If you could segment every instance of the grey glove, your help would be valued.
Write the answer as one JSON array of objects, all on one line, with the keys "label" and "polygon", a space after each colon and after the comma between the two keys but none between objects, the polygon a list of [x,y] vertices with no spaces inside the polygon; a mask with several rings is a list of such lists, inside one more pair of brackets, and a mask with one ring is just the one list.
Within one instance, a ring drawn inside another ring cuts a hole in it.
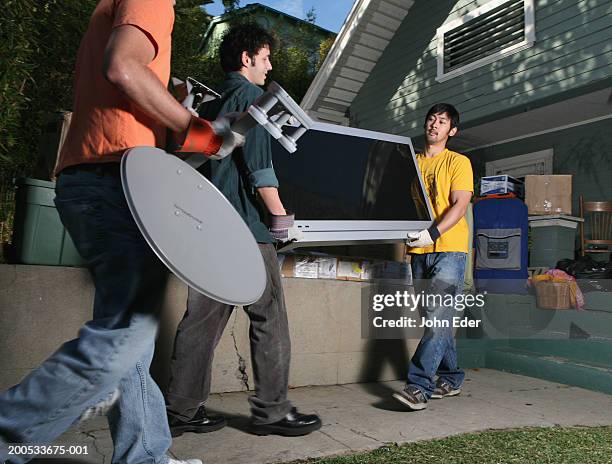
[{"label": "grey glove", "polygon": [[270,215],[270,226],[269,230],[273,238],[281,242],[286,242],[297,241],[303,238],[303,234],[299,228],[294,223],[295,217],[294,213],[289,212],[285,215]]}]

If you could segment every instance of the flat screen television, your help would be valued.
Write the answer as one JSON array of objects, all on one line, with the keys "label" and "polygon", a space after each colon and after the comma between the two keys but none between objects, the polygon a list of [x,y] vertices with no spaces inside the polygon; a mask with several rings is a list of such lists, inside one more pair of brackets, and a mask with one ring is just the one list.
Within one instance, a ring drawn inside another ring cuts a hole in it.
[{"label": "flat screen television", "polygon": [[296,153],[289,154],[279,143],[272,143],[274,168],[280,184],[280,196],[286,208],[295,212],[297,226],[302,230],[304,237],[300,242],[292,244],[290,248],[314,246],[372,243],[386,243],[403,241],[409,231],[420,230],[431,226],[433,215],[427,199],[410,138],[324,123],[317,122],[298,140]]}]

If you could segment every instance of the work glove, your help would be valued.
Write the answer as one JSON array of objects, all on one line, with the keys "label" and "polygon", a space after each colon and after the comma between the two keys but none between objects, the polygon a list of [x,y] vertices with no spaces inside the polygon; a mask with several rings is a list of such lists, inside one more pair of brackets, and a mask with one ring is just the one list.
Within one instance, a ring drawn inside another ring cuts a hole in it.
[{"label": "work glove", "polygon": [[303,238],[303,234],[299,228],[294,223],[295,217],[294,213],[289,212],[285,215],[270,215],[270,226],[269,231],[273,238],[281,242],[287,242],[298,241]]},{"label": "work glove", "polygon": [[207,158],[218,160],[223,158],[232,153],[235,148],[243,145],[245,140],[244,136],[236,132],[231,130],[231,125],[236,118],[233,112],[226,115],[218,117],[215,121],[211,122],[198,117],[193,116],[189,126],[182,142],[175,151],[177,154],[186,153],[203,153]]},{"label": "work glove", "polygon": [[435,224],[433,224],[430,228],[422,230],[418,232],[412,232],[408,233],[407,238],[406,245],[413,248],[423,248],[432,246],[436,240],[441,236]]},{"label": "work glove", "polygon": [[210,159],[220,160],[233,152],[235,148],[242,146],[245,142],[245,136],[231,129],[231,126],[241,114],[234,111],[234,113],[228,113],[223,116],[218,117],[215,121],[212,122],[212,127],[215,134],[223,137],[223,142],[217,153],[209,156]]}]

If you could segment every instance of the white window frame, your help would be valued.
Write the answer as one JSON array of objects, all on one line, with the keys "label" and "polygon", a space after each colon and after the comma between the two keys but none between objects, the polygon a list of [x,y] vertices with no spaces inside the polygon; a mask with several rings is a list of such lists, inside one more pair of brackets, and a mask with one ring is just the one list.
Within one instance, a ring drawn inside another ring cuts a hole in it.
[{"label": "white window frame", "polygon": [[493,54],[455,69],[444,74],[444,34],[448,31],[456,28],[481,15],[509,1],[510,0],[493,0],[461,17],[447,23],[437,29],[437,72],[436,81],[443,82],[485,65],[489,64],[509,55],[531,47],[535,41],[535,13],[534,0],[524,0],[524,7],[525,27],[524,31],[525,39],[518,43],[507,47]]},{"label": "white window frame", "polygon": [[[530,174],[541,175],[548,175],[553,174],[553,163],[554,151],[553,148],[544,150],[497,160],[485,163],[485,168],[486,176],[492,176],[502,174],[506,174],[515,177],[523,177]],[[537,168],[538,165],[543,165],[543,172],[539,171]],[[525,168],[529,171],[529,166],[533,166],[532,172],[524,172]],[[522,173],[516,172],[520,169]]]}]

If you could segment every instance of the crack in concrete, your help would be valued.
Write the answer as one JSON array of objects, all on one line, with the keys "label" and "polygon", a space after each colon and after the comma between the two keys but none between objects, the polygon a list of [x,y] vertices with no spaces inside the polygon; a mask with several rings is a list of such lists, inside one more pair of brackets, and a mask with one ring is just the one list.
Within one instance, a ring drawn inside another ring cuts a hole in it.
[{"label": "crack in concrete", "polygon": [[349,430],[357,435],[367,438],[374,441],[378,443],[384,443],[377,439],[371,436],[370,436],[363,432],[352,428],[349,428]]},{"label": "crack in concrete", "polygon": [[235,334],[235,329],[237,318],[236,311],[234,311],[234,320],[231,329],[230,333],[232,338],[235,350],[238,361],[238,370],[239,374],[237,377],[243,384],[246,388],[247,391],[250,390],[249,384],[249,380],[248,375],[246,370],[247,366],[246,362],[244,358],[240,353],[237,344],[237,340]]},{"label": "crack in concrete", "polygon": [[82,431],[81,433],[87,437],[93,440],[92,446],[97,454],[102,457],[102,463],[100,464],[105,464],[106,460],[105,456],[99,448],[98,445],[98,440],[96,436],[92,433],[90,432]]},{"label": "crack in concrete", "polygon": [[352,448],[348,445],[344,443],[327,433],[320,429],[319,432],[333,441],[341,445],[347,449],[350,450],[352,450]]},{"label": "crack in concrete", "polygon": [[79,433],[87,434],[91,433],[92,434],[98,432],[104,432],[108,431],[108,427],[96,428],[90,428],[92,429],[85,428],[82,424],[80,429],[77,429]]}]

